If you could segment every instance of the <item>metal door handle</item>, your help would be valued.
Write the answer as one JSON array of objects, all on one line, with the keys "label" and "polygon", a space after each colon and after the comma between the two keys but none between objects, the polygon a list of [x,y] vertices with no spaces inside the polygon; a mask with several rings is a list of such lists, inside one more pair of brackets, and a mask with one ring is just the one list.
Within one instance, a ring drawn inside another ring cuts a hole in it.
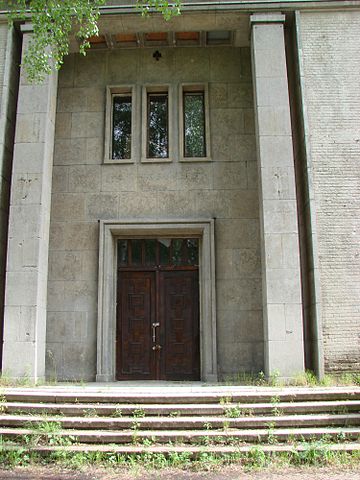
[{"label": "metal door handle", "polygon": [[152,340],[154,344],[156,341],[156,328],[160,326],[160,323],[158,322],[154,322],[156,323],[152,323]]},{"label": "metal door handle", "polygon": [[161,350],[162,346],[161,348],[161,345],[154,345],[153,347],[152,345],[152,349],[153,351],[157,351]]}]

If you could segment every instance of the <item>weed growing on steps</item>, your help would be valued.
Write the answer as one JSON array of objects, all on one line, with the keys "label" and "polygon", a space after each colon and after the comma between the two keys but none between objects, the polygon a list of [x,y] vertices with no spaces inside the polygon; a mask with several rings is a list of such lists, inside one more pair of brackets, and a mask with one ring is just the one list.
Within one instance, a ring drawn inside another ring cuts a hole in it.
[{"label": "weed growing on steps", "polygon": [[203,428],[207,430],[211,430],[212,428],[212,424],[209,422],[207,422],[203,424]]},{"label": "weed growing on steps", "polygon": [[5,396],[4,394],[0,394],[0,414],[2,414],[6,412],[6,405],[7,401]]},{"label": "weed growing on steps", "polygon": [[7,372],[3,371],[0,375],[0,387],[31,387],[35,385],[34,381],[32,381],[29,374],[25,374],[23,377],[17,378],[13,378],[8,375]]},{"label": "weed growing on steps", "polygon": [[242,416],[242,409],[238,406],[236,405],[232,406],[228,405],[230,406],[225,406],[224,411],[224,415],[229,418],[238,418]]},{"label": "weed growing on steps", "polygon": [[277,437],[276,436],[274,432],[275,426],[275,422],[270,422],[268,423],[267,424],[268,429],[267,434],[267,442],[269,445],[273,445],[278,443]]},{"label": "weed growing on steps", "polygon": [[113,411],[112,416],[115,417],[119,418],[122,417],[122,410],[119,406],[115,406],[115,410]]},{"label": "weed growing on steps", "polygon": [[61,446],[69,446],[75,442],[75,437],[70,435],[62,435],[61,432],[62,429],[61,422],[52,420],[44,420],[37,424],[30,424],[29,427],[31,430],[30,434],[24,436],[24,441],[26,445],[30,447],[34,447],[38,445]]},{"label": "weed growing on steps", "polygon": [[283,413],[282,409],[279,408],[280,398],[279,396],[275,396],[271,398],[271,403],[272,407],[271,412],[273,416],[279,416],[283,415]]},{"label": "weed growing on steps", "polygon": [[220,403],[223,407],[224,416],[228,418],[237,418],[241,417],[252,416],[254,412],[254,410],[250,408],[243,408],[238,404],[233,404],[232,402],[232,398],[230,397],[220,398]]},{"label": "weed growing on steps", "polygon": [[230,422],[228,421],[223,421],[223,423],[222,427],[224,431],[227,431],[230,427]]},{"label": "weed growing on steps", "polygon": [[96,409],[97,408],[84,408],[83,411],[83,416],[86,417],[92,418],[93,417],[98,417],[98,413]]},{"label": "weed growing on steps", "polygon": [[169,413],[169,417],[179,417],[181,416],[181,412],[179,411],[173,411]]},{"label": "weed growing on steps", "polygon": [[143,408],[139,407],[138,407],[134,409],[132,414],[134,418],[141,418],[145,417],[145,410]]},{"label": "weed growing on steps", "polygon": [[132,421],[130,429],[131,429],[132,433],[132,444],[135,445],[139,444],[139,430],[141,426],[141,422],[137,420],[135,419],[138,418],[139,417],[135,417],[134,416],[135,420]]},{"label": "weed growing on steps", "polygon": [[152,446],[155,442],[156,441],[151,438],[146,438],[142,439],[141,443],[144,447],[148,447]]}]

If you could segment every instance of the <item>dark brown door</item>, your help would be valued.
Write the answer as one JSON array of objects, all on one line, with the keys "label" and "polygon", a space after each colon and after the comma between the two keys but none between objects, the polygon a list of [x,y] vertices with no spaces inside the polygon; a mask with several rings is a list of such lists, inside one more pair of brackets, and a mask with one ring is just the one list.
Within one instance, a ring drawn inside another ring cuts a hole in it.
[{"label": "dark brown door", "polygon": [[161,378],[168,380],[199,380],[199,328],[198,295],[198,271],[166,271],[160,273],[160,328],[160,339],[162,347],[162,357],[160,362],[161,368]]},{"label": "dark brown door", "polygon": [[[121,380],[154,380],[158,379],[169,380],[198,380],[200,375],[199,330],[199,287],[197,254],[193,249],[198,247],[193,238],[186,243],[186,238],[183,242],[180,258],[178,251],[180,243],[177,239],[173,246],[171,241],[156,245],[153,263],[147,260],[147,248],[152,245],[146,240],[142,240],[143,245],[142,250],[135,251],[140,241],[119,241],[119,256],[117,291],[116,365],[116,379]],[[164,244],[168,245],[169,255],[165,256],[161,251]]]},{"label": "dark brown door", "polygon": [[156,374],[155,369],[155,359],[152,348],[151,327],[152,323],[155,322],[155,272],[122,272],[118,279],[117,332],[117,346],[116,350],[117,356],[117,379],[154,379]]}]

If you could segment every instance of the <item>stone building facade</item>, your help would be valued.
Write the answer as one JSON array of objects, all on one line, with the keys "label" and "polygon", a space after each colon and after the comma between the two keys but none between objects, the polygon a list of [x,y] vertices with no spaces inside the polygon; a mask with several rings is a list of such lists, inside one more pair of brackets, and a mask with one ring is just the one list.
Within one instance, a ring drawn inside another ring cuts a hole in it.
[{"label": "stone building facade", "polygon": [[18,65],[32,35],[30,23],[8,31],[5,18],[0,26],[0,158],[1,164],[0,309],[3,319],[2,370],[11,376],[41,379],[100,381],[148,379],[214,381],[243,373],[276,372],[287,378],[309,368],[317,373],[359,370],[360,302],[359,236],[360,219],[360,95],[357,83],[360,76],[360,8],[352,1],[324,1],[282,2],[184,2],[182,15],[166,23],[158,14],[145,20],[126,2],[108,2],[99,21],[100,33],[85,58],[76,53],[76,40],[71,40],[72,50],[59,73],[52,74],[42,85],[30,85]]}]

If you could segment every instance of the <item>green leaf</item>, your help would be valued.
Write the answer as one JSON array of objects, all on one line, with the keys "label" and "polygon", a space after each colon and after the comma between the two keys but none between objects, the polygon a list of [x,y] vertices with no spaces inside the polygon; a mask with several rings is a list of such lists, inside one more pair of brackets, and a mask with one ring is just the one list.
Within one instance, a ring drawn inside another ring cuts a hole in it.
[{"label": "green leaf", "polygon": [[[0,0],[1,9],[8,9],[9,23],[30,19],[33,26],[33,34],[29,45],[23,56],[23,61],[22,65],[29,81],[35,83],[41,82],[54,69],[60,69],[65,57],[69,52],[69,35],[74,29],[80,42],[79,49],[80,53],[85,54],[90,45],[88,39],[99,34],[97,22],[100,15],[100,7],[106,4],[106,0],[9,0],[5,2]],[[173,4],[163,0],[152,0],[147,2],[137,0],[136,5],[143,15],[147,15],[152,12],[160,12],[163,16],[167,20],[180,13],[180,0],[176,0]]]}]

